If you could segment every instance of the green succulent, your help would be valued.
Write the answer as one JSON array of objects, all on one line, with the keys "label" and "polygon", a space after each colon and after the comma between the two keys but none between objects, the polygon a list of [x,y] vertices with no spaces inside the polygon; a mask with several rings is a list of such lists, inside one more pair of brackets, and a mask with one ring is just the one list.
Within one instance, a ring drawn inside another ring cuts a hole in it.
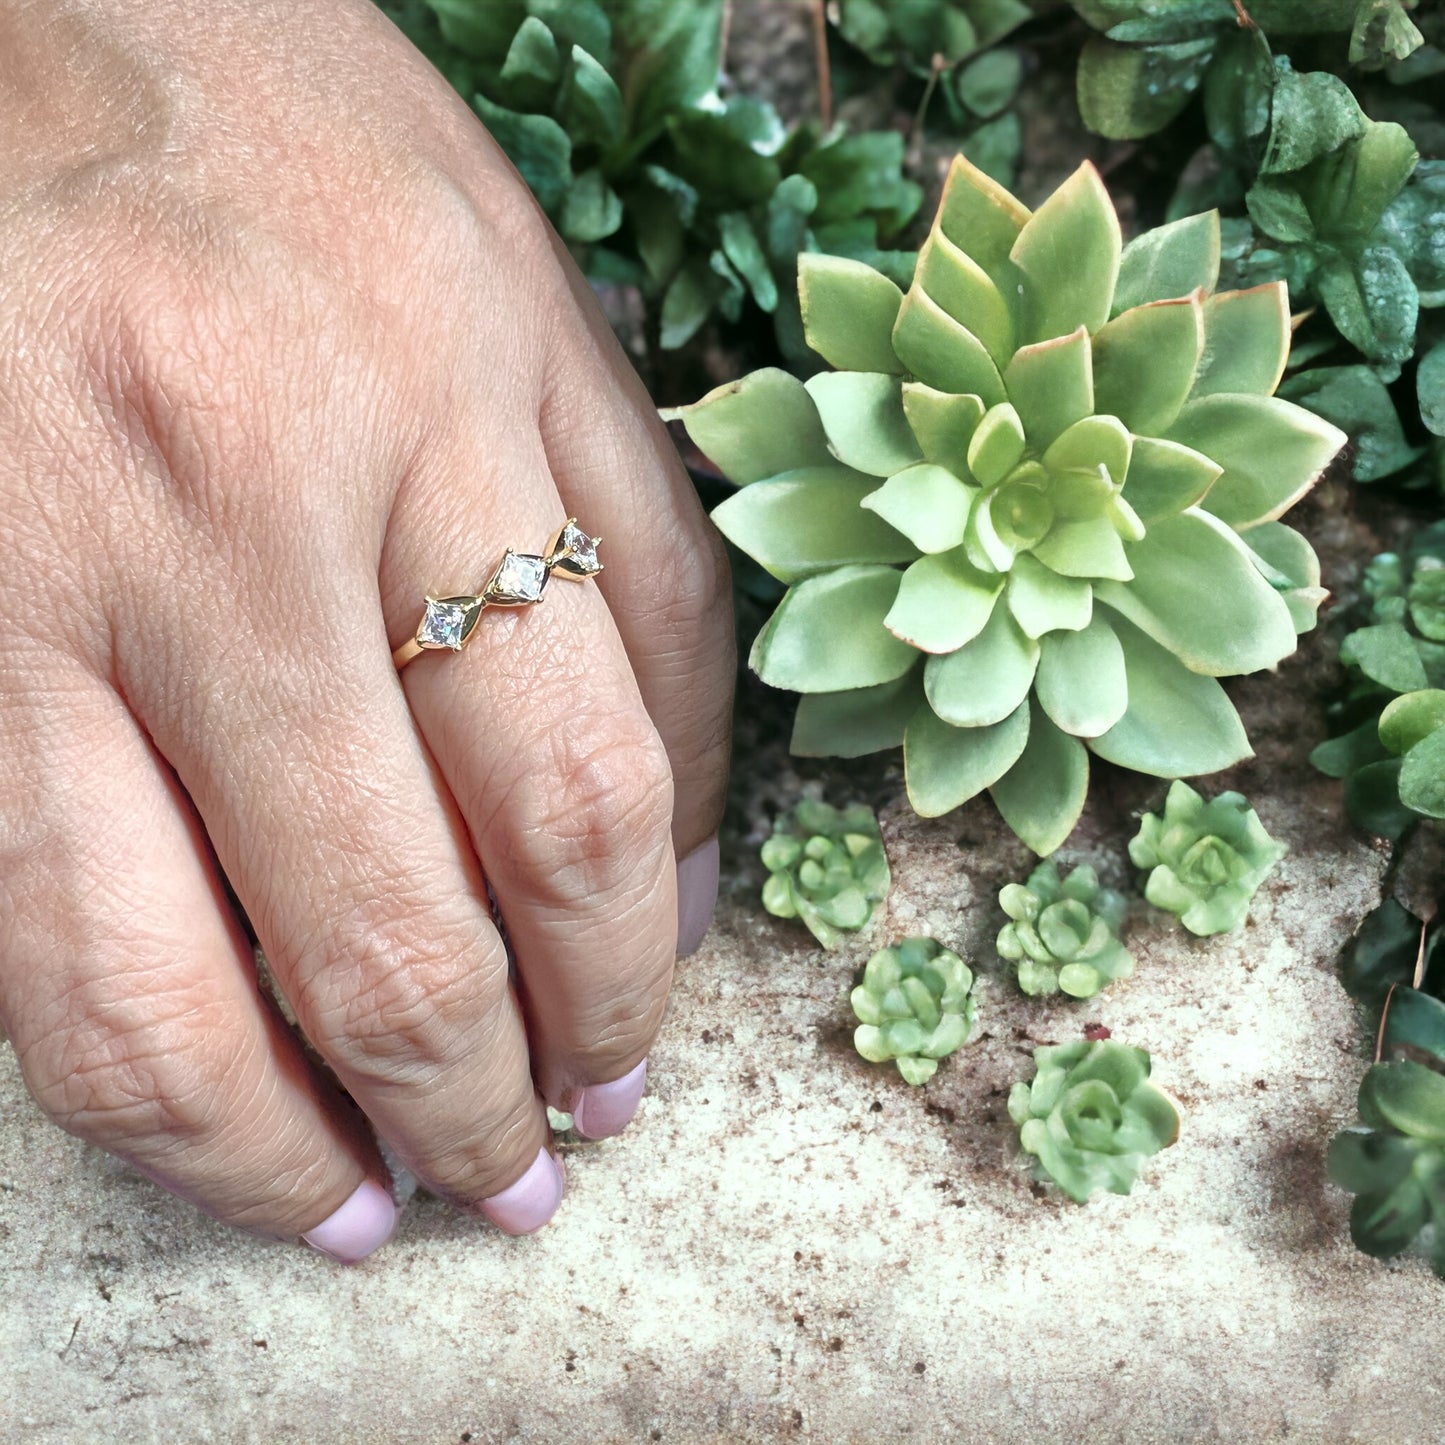
[{"label": "green succulent", "polygon": [[1139,831],[1129,844],[1129,854],[1136,867],[1149,870],[1144,891],[1149,903],[1178,916],[1186,930],[1204,937],[1241,927],[1255,892],[1287,851],[1287,846],[1272,839],[1245,798],[1237,792],[1224,792],[1208,802],[1184,781],[1175,781],[1167,796],[1163,815],[1144,814]]},{"label": "green succulent", "polygon": [[1346,807],[1355,823],[1385,837],[1398,838],[1419,816],[1438,817],[1441,740],[1433,720],[1445,682],[1445,523],[1437,523],[1416,533],[1405,552],[1379,554],[1366,568],[1358,617],[1364,623],[1347,634],[1340,647],[1349,682],[1344,696],[1329,709],[1336,734],[1311,753],[1312,763],[1327,775],[1344,779]]},{"label": "green succulent", "polygon": [[1379,67],[1404,58],[1422,44],[1423,37],[1408,15],[1416,0],[1250,0],[1248,11],[1255,28],[1240,35],[1239,11],[1229,0],[1076,0],[1073,7],[1100,33],[1086,42],[1079,61],[1077,87],[1080,110],[1088,128],[1113,139],[1137,139],[1154,133],[1178,116],[1214,68],[1228,66],[1239,44],[1264,44],[1261,34],[1350,34],[1348,57],[1352,64]]},{"label": "green succulent", "polygon": [[781,918],[801,918],[820,944],[829,949],[839,946],[843,933],[860,931],[871,919],[876,905],[885,899],[891,886],[891,874],[875,814],[865,805],[854,805],[840,810],[818,800],[805,799],[789,814],[776,821],[774,834],[762,845],[761,858],[769,873],[761,898],[768,912]]},{"label": "green succulent", "polygon": [[1116,1042],[1083,1040],[1034,1050],[1036,1073],[1032,1082],[1015,1082],[1008,1098],[1008,1111],[1020,1131],[1021,1148],[1035,1157],[1036,1177],[1054,1182],[1074,1201],[1084,1204],[1099,1187],[1119,1194],[1129,1194],[1146,1158],[1177,1141],[1180,1119],[1169,1097],[1148,1081],[1152,1064],[1148,1052]]},{"label": "green succulent", "polygon": [[1026,995],[1050,995],[1061,992],[1078,999],[1094,997],[1107,982],[1131,975],[1135,962],[1118,937],[1126,906],[1122,894],[1101,887],[1094,868],[1081,864],[1062,879],[1052,859],[1037,865],[1025,885],[1009,884],[1001,890],[998,901],[1011,920],[998,934],[997,947],[1001,957],[1016,964],[1019,986]]},{"label": "green succulent", "polygon": [[913,1086],[925,1083],[937,1070],[938,1060],[955,1052],[969,1039],[975,1020],[977,1004],[973,973],[959,955],[930,938],[915,937],[876,951],[865,966],[862,981],[851,993],[852,1008],[860,1023],[853,1038],[859,1055],[872,1062],[895,1061],[902,1077]]},{"label": "green succulent", "polygon": [[[921,202],[921,189],[901,175],[904,138],[890,131],[852,135],[807,124],[788,132],[771,106],[748,96],[717,97],[723,0],[380,0],[384,8],[472,106],[515,165],[590,277],[636,284],[654,305],[661,348],[681,347],[714,313],[735,322],[749,303],[773,314],[794,285],[798,251],[815,247],[871,260],[905,276],[912,257],[883,249],[886,241],[909,221]],[[795,352],[796,318],[785,303],[777,322],[785,352]]]},{"label": "green succulent", "polygon": [[1117,217],[1096,171],[1086,163],[1035,213],[959,156],[907,293],[864,264],[806,255],[800,265],[801,308],[808,344],[835,368],[803,382],[776,369],[755,372],[665,416],[684,420],[695,443],[739,489],[712,513],[721,531],[790,589],[752,647],[751,665],[765,682],[802,693],[791,744],[796,754],[854,756],[903,744],[909,798],[921,816],[942,815],[987,789],[1016,834],[1042,856],[1058,849],[1085,804],[1089,754],[1162,778],[1214,772],[1251,754],[1239,718],[1217,678],[1272,667],[1294,650],[1324,594],[1312,548],[1278,519],[1309,487],[1345,441],[1337,428],[1272,395],[1289,352],[1289,316],[1283,285],[1216,294],[1219,229],[1212,213],[1151,231],[1122,249]]},{"label": "green succulent", "polygon": [[1419,1062],[1405,1061],[1375,1064],[1364,1076],[1359,1093],[1359,1113],[1364,1125],[1336,1133],[1328,1152],[1328,1170],[1332,1181],[1356,1196],[1351,1211],[1351,1235],[1358,1249],[1375,1257],[1393,1257],[1407,1249],[1427,1226],[1433,1225],[1432,1261],[1436,1272],[1445,1277],[1445,1076]]},{"label": "green succulent", "polygon": [[841,35],[879,65],[889,65],[901,61],[920,74],[928,74],[936,55],[949,68],[995,43],[1032,16],[1030,8],[1020,0],[839,0],[835,18]]}]

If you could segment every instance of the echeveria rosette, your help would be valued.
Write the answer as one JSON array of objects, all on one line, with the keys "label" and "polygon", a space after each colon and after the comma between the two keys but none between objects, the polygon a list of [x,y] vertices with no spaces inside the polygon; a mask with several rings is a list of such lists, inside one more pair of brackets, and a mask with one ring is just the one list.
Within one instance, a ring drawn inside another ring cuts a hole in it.
[{"label": "echeveria rosette", "polygon": [[1151,1061],[1147,1051],[1116,1042],[1083,1040],[1035,1050],[1036,1073],[1032,1083],[1020,1081],[1013,1086],[1008,1099],[1009,1116],[1019,1128],[1021,1148],[1035,1157],[1037,1177],[1055,1182],[1071,1199],[1084,1204],[1098,1188],[1121,1194],[1129,1193],[1146,1159],[1175,1142],[1179,1132],[1179,1115],[1168,1097],[1149,1081]]},{"label": "echeveria rosette", "polygon": [[1204,937],[1241,927],[1254,894],[1287,851],[1287,846],[1271,838],[1248,801],[1238,792],[1224,792],[1208,802],[1188,784],[1177,780],[1168,793],[1163,814],[1144,814],[1138,834],[1129,843],[1130,858],[1139,869],[1149,870],[1144,891],[1149,903],[1176,915],[1188,931]]},{"label": "echeveria rosette", "polygon": [[1333,1138],[1327,1158],[1331,1180],[1356,1196],[1351,1211],[1351,1235],[1358,1248],[1372,1256],[1388,1258],[1406,1251],[1427,1225],[1434,1224],[1432,1260],[1436,1272],[1445,1276],[1445,1076],[1422,1064],[1408,1060],[1373,1065],[1363,1079],[1359,1093],[1359,1111],[1363,1126],[1342,1131]]},{"label": "echeveria rosette", "polygon": [[877,820],[871,809],[860,804],[840,809],[818,800],[804,799],[793,811],[778,820],[773,835],[762,845],[761,858],[770,875],[763,889],[762,900],[769,913],[782,918],[800,918],[824,948],[837,948],[844,933],[862,930],[891,887],[891,875]]},{"label": "echeveria rosette", "polygon": [[999,903],[1011,921],[1000,931],[996,944],[1001,957],[1015,964],[1021,990],[1028,995],[1050,995],[1060,992],[1077,999],[1093,998],[1108,982],[1131,975],[1135,961],[1118,936],[1127,907],[1120,893],[1101,887],[1094,868],[1081,864],[1062,879],[1055,863],[1049,859],[1036,866],[1025,885],[1009,884],[1000,891]]},{"label": "echeveria rosette", "polygon": [[851,993],[852,1008],[860,1023],[853,1037],[858,1054],[871,1062],[895,1062],[902,1077],[910,1084],[921,1085],[935,1074],[939,1060],[955,1052],[968,1040],[974,1024],[977,1004],[972,971],[959,955],[930,938],[914,937],[875,952],[865,966],[862,981]]},{"label": "echeveria rosette", "polygon": [[799,268],[802,312],[809,345],[834,367],[803,383],[775,369],[756,372],[677,412],[699,446],[740,489],[712,514],[724,533],[790,589],[752,647],[751,664],[766,683],[803,693],[792,740],[796,754],[855,756],[903,743],[909,796],[921,816],[940,816],[988,789],[1010,827],[1041,856],[1057,850],[1076,822],[1087,794],[1088,754],[1162,778],[1213,772],[1249,756],[1248,738],[1218,678],[1272,667],[1294,650],[1324,594],[1312,548],[1278,519],[1312,484],[1346,439],[1335,427],[1272,395],[1284,368],[1291,330],[1283,285],[1216,294],[1220,231],[1213,213],[1173,223],[1122,247],[1117,217],[1096,170],[1086,163],[1035,214],[959,156],[907,293],[864,264],[810,255]]}]

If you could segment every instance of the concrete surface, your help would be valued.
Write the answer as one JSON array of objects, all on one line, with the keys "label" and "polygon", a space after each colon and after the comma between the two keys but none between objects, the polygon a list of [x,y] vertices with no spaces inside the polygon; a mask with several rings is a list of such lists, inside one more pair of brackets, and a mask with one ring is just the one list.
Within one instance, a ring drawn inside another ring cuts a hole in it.
[{"label": "concrete surface", "polygon": [[[1337,951],[1380,893],[1384,856],[1342,824],[1337,787],[1307,768],[1329,648],[1317,639],[1279,675],[1237,687],[1260,758],[1210,787],[1240,784],[1292,849],[1241,936],[1198,942],[1141,907],[1131,928],[1138,974],[1084,1006],[1023,999],[992,953],[998,886],[1025,873],[1028,859],[984,804],[929,824],[908,815],[893,762],[806,772],[834,797],[879,802],[897,883],[887,915],[843,954],[824,956],[799,929],[761,914],[755,849],[771,810],[800,783],[780,749],[777,707],[750,700],[725,851],[725,899],[705,950],[682,966],[640,1119],[623,1138],[569,1151],[572,1188],[557,1223],[533,1240],[510,1241],[419,1196],[389,1249],[352,1271],[306,1251],[235,1236],[43,1122],[24,1095],[8,1048],[0,1062],[0,1441],[524,1442],[825,1440],[1426,1442],[1439,1439],[1445,1288],[1418,1258],[1384,1266],[1355,1253],[1346,1234],[1347,1199],[1324,1180],[1323,1152],[1332,1130],[1351,1119],[1365,1043],[1334,971]],[[1003,1104],[1034,1043],[1069,1037],[1096,1020],[1154,1052],[1158,1078],[1188,1110],[1181,1143],[1154,1162],[1133,1195],[1077,1207],[1032,1185]],[[920,1090],[853,1054],[846,990],[872,944],[924,930],[963,948],[987,978],[978,1039]],[[1121,884],[1132,812],[1162,799],[1163,786],[1100,769],[1088,816],[1064,856],[1090,859]],[[1354,525],[1317,509],[1314,533],[1338,544]]]}]

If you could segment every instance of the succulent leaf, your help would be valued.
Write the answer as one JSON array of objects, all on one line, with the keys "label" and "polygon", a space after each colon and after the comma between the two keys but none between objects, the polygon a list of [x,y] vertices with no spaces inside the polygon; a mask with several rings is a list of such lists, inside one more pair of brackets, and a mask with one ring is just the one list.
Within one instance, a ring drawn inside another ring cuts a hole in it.
[{"label": "succulent leaf", "polygon": [[1000,894],[1000,904],[1012,920],[999,933],[997,945],[1000,956],[1017,964],[1020,987],[1029,995],[1047,995],[1062,992],[1077,999],[1092,997],[1108,982],[1131,975],[1135,962],[1117,935],[1125,913],[1124,896],[1101,887],[1094,869],[1082,864],[1061,880],[1057,865],[1047,859],[1036,867],[1025,885],[1009,884]]},{"label": "succulent leaf", "polygon": [[1176,914],[1187,929],[1201,936],[1239,928],[1244,922],[1251,899],[1288,849],[1268,835],[1257,815],[1240,793],[1225,792],[1208,802],[1185,782],[1177,781],[1171,786],[1162,815],[1146,814],[1129,848],[1131,860],[1148,874],[1144,890],[1150,904]]},{"label": "succulent leaf", "polygon": [[[1302,537],[1275,521],[1313,482],[1345,439],[1334,426],[1271,394],[1289,345],[1289,316],[1281,285],[1216,295],[1220,225],[1212,215],[1175,223],[1121,248],[1118,222],[1098,174],[1086,164],[1033,214],[962,157],[955,161],[917,269],[899,304],[867,269],[826,260],[805,262],[800,283],[819,353],[837,360],[871,355],[870,369],[822,372],[803,385],[767,371],[674,413],[731,479],[761,493],[751,506],[736,498],[718,510],[719,525],[792,587],[753,651],[763,679],[812,694],[847,693],[838,703],[809,703],[798,740],[811,752],[825,751],[830,719],[850,755],[864,738],[896,739],[908,690],[898,685],[922,654],[924,703],[903,729],[910,798],[927,816],[949,810],[986,789],[1019,836],[1045,854],[1062,842],[1085,800],[1089,751],[1126,766],[1168,778],[1221,769],[1250,753],[1239,718],[1215,679],[1274,666],[1293,650],[1321,600],[1318,565]],[[837,519],[843,507],[869,514],[863,527]]]},{"label": "succulent leaf", "polygon": [[778,917],[801,919],[825,949],[837,948],[845,932],[857,932],[870,921],[876,905],[885,899],[891,886],[891,875],[876,817],[864,804],[838,809],[815,799],[805,798],[790,813],[780,817],[761,851],[762,864],[770,871],[761,896],[766,910]]},{"label": "succulent leaf", "polygon": [[971,1035],[978,1005],[973,973],[959,955],[930,938],[912,937],[873,953],[865,967],[860,984],[851,991],[851,1005],[861,1025],[855,1032],[855,1046],[860,1055],[872,1062],[894,1061],[905,1081],[918,1086],[935,1073],[938,1060],[958,1050]]},{"label": "succulent leaf", "polygon": [[1148,1080],[1152,1064],[1147,1052],[1112,1041],[1082,1041],[1034,1050],[1036,1071],[1033,1083],[1016,1082],[1008,1098],[1008,1113],[1020,1130],[1020,1146],[1035,1157],[1035,1177],[1053,1182],[1075,1201],[1084,1204],[1097,1189],[1129,1194],[1147,1158],[1176,1141],[1180,1118],[1167,1096]]}]

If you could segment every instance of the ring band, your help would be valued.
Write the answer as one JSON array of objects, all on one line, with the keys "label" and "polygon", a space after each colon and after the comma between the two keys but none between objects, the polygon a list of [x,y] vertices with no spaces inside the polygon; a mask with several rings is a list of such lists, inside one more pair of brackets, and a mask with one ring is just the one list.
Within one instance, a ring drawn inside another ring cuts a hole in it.
[{"label": "ring band", "polygon": [[426,595],[424,612],[412,638],[394,650],[391,660],[398,671],[425,651],[444,650],[459,652],[472,638],[482,613],[489,607],[527,607],[543,600],[548,582],[554,573],[570,580],[584,581],[604,569],[596,553],[602,539],[589,536],[576,525],[576,518],[570,518],[553,536],[543,554],[519,553],[509,547],[480,594],[437,598]]}]

